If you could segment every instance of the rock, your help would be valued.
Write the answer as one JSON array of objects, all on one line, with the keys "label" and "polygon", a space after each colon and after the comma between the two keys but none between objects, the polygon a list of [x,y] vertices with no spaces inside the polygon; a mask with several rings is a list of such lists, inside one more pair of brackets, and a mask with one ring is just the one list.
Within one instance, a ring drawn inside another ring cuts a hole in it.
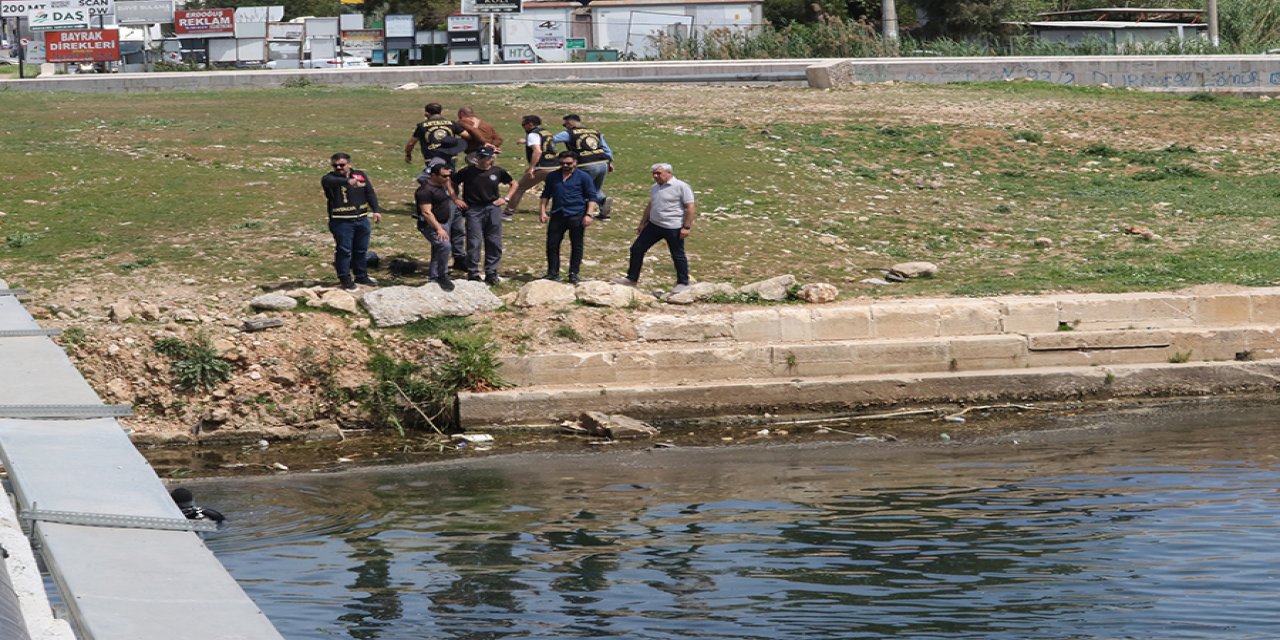
[{"label": "rock", "polygon": [[547,280],[534,280],[521,287],[516,293],[513,305],[519,307],[528,307],[571,303],[576,299],[575,286]]},{"label": "rock", "polygon": [[816,304],[821,304],[833,302],[839,296],[839,290],[833,285],[826,283],[811,283],[803,286],[798,293],[798,297],[806,302]]},{"label": "rock", "polygon": [[358,310],[358,304],[356,298],[345,291],[339,290],[330,290],[322,294],[319,301],[321,306],[350,313],[356,313]]},{"label": "rock", "polygon": [[298,304],[296,299],[282,293],[269,293],[256,297],[249,302],[249,306],[256,310],[281,311],[294,309]]},{"label": "rock", "polygon": [[132,307],[128,301],[121,300],[114,303],[109,307],[109,315],[112,320],[119,323],[126,322],[134,317],[134,313]]},{"label": "rock", "polygon": [[375,323],[379,326],[398,326],[424,318],[447,316],[468,316],[479,311],[498,309],[503,303],[483,282],[456,280],[453,292],[443,292],[435,282],[418,287],[398,286],[384,287],[371,291],[364,296],[363,303]]},{"label": "rock", "polygon": [[229,408],[225,407],[216,407],[206,413],[202,420],[204,423],[221,424],[225,423],[231,419],[232,414]]},{"label": "rock", "polygon": [[200,318],[192,309],[180,308],[174,310],[171,315],[173,321],[183,323],[196,323],[200,322]]},{"label": "rock", "polygon": [[1048,248],[1052,247],[1054,243],[1053,240],[1047,237],[1037,237],[1034,241],[1034,245],[1041,248]]},{"label": "rock", "polygon": [[130,387],[125,381],[119,378],[113,378],[106,384],[106,390],[109,396],[118,401],[126,401],[131,398]]},{"label": "rock", "polygon": [[588,281],[577,285],[575,294],[578,300],[586,304],[616,308],[627,307],[642,301],[643,294],[633,287],[624,285],[618,285],[601,281]]},{"label": "rock", "polygon": [[224,357],[229,353],[235,351],[236,347],[236,343],[226,338],[217,338],[212,342],[212,347],[219,357]]},{"label": "rock", "polygon": [[290,371],[278,371],[270,374],[269,379],[271,383],[286,387],[291,387],[297,384],[298,380],[296,374]]},{"label": "rock", "polygon": [[393,89],[396,90],[414,90],[419,88],[419,83],[410,82],[398,86]]},{"label": "rock", "polygon": [[153,303],[143,303],[139,305],[138,314],[142,319],[149,321],[158,321],[161,316],[161,312],[159,306]]},{"label": "rock", "polygon": [[918,261],[895,264],[889,271],[898,275],[904,278],[927,277],[933,277],[938,271],[938,266],[930,262]]},{"label": "rock", "polygon": [[893,283],[881,278],[867,278],[860,280],[860,283],[866,284],[879,285],[889,285]]},{"label": "rock", "polygon": [[778,301],[786,299],[790,288],[796,284],[796,278],[792,275],[788,274],[745,285],[737,290],[741,293],[757,295],[761,300]]},{"label": "rock", "polygon": [[1136,235],[1148,241],[1160,239],[1161,237],[1148,228],[1137,225],[1129,225],[1124,230],[1126,234]]},{"label": "rock", "polygon": [[623,415],[607,414],[592,411],[581,414],[577,424],[593,435],[615,439],[632,439],[655,436],[659,433],[658,429],[646,423]]},{"label": "rock", "polygon": [[726,295],[733,295],[738,292],[733,286],[725,283],[704,283],[700,282],[692,284],[688,289],[678,293],[672,293],[663,298],[664,302],[683,305],[705,300],[721,294]]},{"label": "rock", "polygon": [[270,328],[280,327],[284,325],[284,321],[279,318],[255,318],[246,320],[240,326],[242,331],[247,332],[255,332],[264,330]]}]

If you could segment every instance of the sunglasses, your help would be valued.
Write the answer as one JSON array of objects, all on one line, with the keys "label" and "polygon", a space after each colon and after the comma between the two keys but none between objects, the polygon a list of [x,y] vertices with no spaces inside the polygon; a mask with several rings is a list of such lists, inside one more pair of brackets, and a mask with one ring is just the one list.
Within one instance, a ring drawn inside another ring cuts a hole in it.
[{"label": "sunglasses", "polygon": [[348,164],[350,163],[337,163],[330,165],[334,168],[344,168],[350,165]]},{"label": "sunglasses", "polygon": [[574,162],[563,162],[559,164],[562,167],[573,167],[577,164]]}]

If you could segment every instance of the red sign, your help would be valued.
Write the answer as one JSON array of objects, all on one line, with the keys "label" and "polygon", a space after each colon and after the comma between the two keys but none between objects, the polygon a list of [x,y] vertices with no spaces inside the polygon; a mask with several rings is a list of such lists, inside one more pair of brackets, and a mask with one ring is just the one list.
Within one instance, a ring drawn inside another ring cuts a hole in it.
[{"label": "red sign", "polygon": [[174,11],[175,36],[192,36],[205,37],[234,34],[234,9],[210,9],[206,10]]},{"label": "red sign", "polygon": [[116,61],[120,59],[118,30],[93,29],[85,30],[50,31],[45,33],[47,61],[52,63],[77,62],[95,62]]}]

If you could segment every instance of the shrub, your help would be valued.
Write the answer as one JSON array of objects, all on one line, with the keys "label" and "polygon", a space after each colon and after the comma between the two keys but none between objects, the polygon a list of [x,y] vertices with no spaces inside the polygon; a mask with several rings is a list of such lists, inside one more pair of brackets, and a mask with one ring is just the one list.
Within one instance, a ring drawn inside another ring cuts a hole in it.
[{"label": "shrub", "polygon": [[171,337],[157,339],[153,344],[156,351],[174,360],[171,370],[180,387],[191,388],[211,389],[217,385],[230,379],[232,363],[218,356],[207,334],[198,333],[189,341]]}]

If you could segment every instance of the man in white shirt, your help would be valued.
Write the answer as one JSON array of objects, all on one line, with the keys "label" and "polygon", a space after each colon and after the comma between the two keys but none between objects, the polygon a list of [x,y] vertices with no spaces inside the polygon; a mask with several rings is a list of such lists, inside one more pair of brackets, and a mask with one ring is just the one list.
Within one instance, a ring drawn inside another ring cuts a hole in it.
[{"label": "man in white shirt", "polygon": [[645,253],[660,240],[665,240],[674,263],[677,278],[672,293],[678,293],[689,288],[689,275],[688,262],[684,248],[684,241],[689,236],[696,214],[696,209],[694,193],[688,184],[674,176],[672,166],[667,163],[658,163],[650,167],[655,184],[651,188],[649,201],[636,229],[637,238],[630,247],[630,261],[627,277],[614,282],[631,286],[637,285]]},{"label": "man in white shirt", "polygon": [[525,145],[525,153],[527,161],[527,167],[520,179],[515,190],[504,207],[504,219],[510,220],[513,213],[517,210],[524,193],[534,186],[543,183],[549,174],[559,169],[557,156],[551,134],[543,127],[541,118],[536,115],[527,115],[522,118],[522,126],[526,132]]}]

